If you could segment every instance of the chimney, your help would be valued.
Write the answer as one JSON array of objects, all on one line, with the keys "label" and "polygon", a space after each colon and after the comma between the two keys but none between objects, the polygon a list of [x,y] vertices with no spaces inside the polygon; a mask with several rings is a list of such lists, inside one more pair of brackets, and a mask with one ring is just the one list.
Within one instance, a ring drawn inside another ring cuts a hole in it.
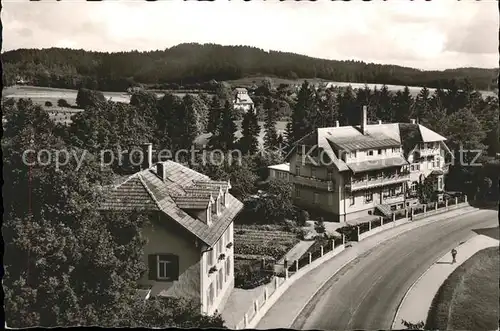
[{"label": "chimney", "polygon": [[414,119],[410,119],[411,123],[412,124],[416,124],[416,120]]},{"label": "chimney", "polygon": [[147,143],[142,145],[142,153],[143,151],[142,160],[142,169],[148,169],[152,167],[152,143]]},{"label": "chimney", "polygon": [[167,175],[166,167],[164,163],[163,162],[159,162],[156,164],[157,170],[157,174],[160,179],[164,182],[166,181]]},{"label": "chimney", "polygon": [[363,106],[362,114],[361,125],[361,131],[363,135],[366,134],[367,116],[367,106]]},{"label": "chimney", "polygon": [[336,127],[340,127],[340,124],[338,120],[335,122],[336,126]]}]

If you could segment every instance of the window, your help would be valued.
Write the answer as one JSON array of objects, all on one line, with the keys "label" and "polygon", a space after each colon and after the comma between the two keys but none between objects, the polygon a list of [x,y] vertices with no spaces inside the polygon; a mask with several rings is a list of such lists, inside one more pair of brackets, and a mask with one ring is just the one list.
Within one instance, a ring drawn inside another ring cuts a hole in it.
[{"label": "window", "polygon": [[300,165],[296,165],[296,169],[295,174],[300,176]]},{"label": "window", "polygon": [[411,192],[416,192],[417,190],[417,182],[412,182],[411,187]]},{"label": "window", "polygon": [[319,202],[319,195],[318,193],[314,193],[313,200],[314,198],[313,202],[314,204],[318,204]]},{"label": "window", "polygon": [[411,164],[410,169],[411,171],[415,171],[415,165],[413,164]]},{"label": "window", "polygon": [[295,190],[295,196],[296,198],[300,198],[300,188],[296,187]]},{"label": "window", "polygon": [[177,255],[171,254],[152,254],[148,256],[148,263],[149,275],[148,279],[153,280],[169,281],[178,280],[179,272],[179,259]]},{"label": "window", "polygon": [[390,191],[390,196],[395,196],[396,195],[396,191],[395,188],[391,188]]},{"label": "window", "polygon": [[373,193],[371,192],[365,192],[365,202],[368,203],[372,201],[373,199]]},{"label": "window", "polygon": [[355,203],[355,197],[356,196],[352,195],[350,197],[350,205],[354,205]]},{"label": "window", "polygon": [[327,172],[327,176],[328,180],[333,180],[333,169],[328,169]]},{"label": "window", "polygon": [[393,148],[392,151],[394,153],[399,153],[400,151],[400,149],[398,148]]},{"label": "window", "polygon": [[389,191],[388,189],[384,189],[382,193],[383,197],[386,198],[389,196]]},{"label": "window", "polygon": [[374,155],[374,151],[373,150],[369,150],[368,152],[368,156],[373,156]]},{"label": "window", "polygon": [[378,155],[381,155],[382,153],[382,149],[378,149]]}]

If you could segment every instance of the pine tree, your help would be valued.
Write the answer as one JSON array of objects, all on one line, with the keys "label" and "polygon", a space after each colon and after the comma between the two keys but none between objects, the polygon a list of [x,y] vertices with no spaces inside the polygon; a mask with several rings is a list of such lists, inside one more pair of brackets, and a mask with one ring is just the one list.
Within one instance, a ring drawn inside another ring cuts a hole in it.
[{"label": "pine tree", "polygon": [[240,148],[244,154],[254,154],[258,149],[258,137],[260,133],[260,127],[258,123],[257,117],[254,110],[249,110],[244,116],[242,123],[242,137],[240,140]]},{"label": "pine tree", "polygon": [[264,138],[264,147],[267,149],[273,149],[278,148],[278,136],[276,127],[277,121],[276,110],[272,101],[268,99],[269,100],[265,105],[265,118],[264,129],[265,133]]},{"label": "pine tree", "polygon": [[350,84],[345,90],[341,97],[338,94],[339,104],[339,115],[341,123],[345,125],[353,125],[359,122],[359,121],[355,115],[357,114],[356,109],[356,104],[355,99],[354,92]]},{"label": "pine tree", "polygon": [[376,99],[375,109],[376,117],[380,120],[384,122],[393,122],[394,116],[391,102],[392,98],[392,94],[389,90],[385,83],[378,92],[377,101]]},{"label": "pine tree", "polygon": [[366,84],[363,89],[359,88],[356,92],[356,111],[350,113],[350,118],[349,122],[359,124],[361,120],[361,116],[359,115],[363,108],[363,106],[367,106],[368,110],[367,116],[367,120],[372,122],[376,120],[376,116],[374,112],[374,107],[370,107],[372,99],[372,91]]},{"label": "pine tree", "polygon": [[313,122],[317,109],[316,110],[317,105],[314,88],[306,81],[302,85],[297,96],[297,102],[293,110],[291,122],[292,123],[291,132],[291,136],[289,136],[289,144],[300,139],[314,130],[317,124]]},{"label": "pine tree", "polygon": [[430,111],[431,112],[430,106],[431,108],[431,103],[430,94],[429,90],[425,87],[423,87],[416,97],[415,101],[415,105],[413,109],[412,115],[417,121],[419,123],[423,121],[425,122],[425,117],[426,119],[429,115]]},{"label": "pine tree", "polygon": [[217,135],[217,128],[219,128],[222,115],[222,110],[224,106],[224,104],[222,100],[216,94],[212,99],[209,108],[207,124],[207,130],[208,132],[214,134],[212,135]]},{"label": "pine tree", "polygon": [[179,130],[179,134],[176,138],[176,144],[182,149],[189,149],[196,138],[202,132],[199,126],[200,119],[199,110],[200,112],[199,106],[196,102],[195,98],[192,95],[186,94],[182,101],[182,107],[179,107],[178,117],[179,119],[178,126]]},{"label": "pine tree", "polygon": [[332,89],[326,89],[320,97],[318,101],[319,106],[318,109],[319,116],[318,123],[318,127],[330,127],[335,125],[335,121],[339,119],[339,106],[337,100],[337,96]]},{"label": "pine tree", "polygon": [[236,124],[234,123],[233,110],[233,105],[230,101],[226,101],[221,115],[221,120],[217,129],[217,133],[212,138],[211,143],[214,148],[219,148],[225,151],[229,151],[230,149],[234,147],[235,138],[235,134],[237,130]]},{"label": "pine tree", "polygon": [[403,91],[399,90],[397,91],[392,100],[392,106],[394,110],[394,122],[404,123],[408,123],[410,119],[411,115],[413,111],[413,98],[410,93],[408,87],[405,87]]}]

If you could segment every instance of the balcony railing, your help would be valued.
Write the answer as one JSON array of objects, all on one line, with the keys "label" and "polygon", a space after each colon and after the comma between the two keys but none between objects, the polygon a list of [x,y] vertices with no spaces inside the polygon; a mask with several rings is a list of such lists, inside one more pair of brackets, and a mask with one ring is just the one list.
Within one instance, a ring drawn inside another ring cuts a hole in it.
[{"label": "balcony railing", "polygon": [[378,178],[374,179],[371,179],[359,181],[352,181],[346,184],[346,188],[351,191],[353,191],[372,188],[390,185],[410,181],[410,175],[406,173],[395,176]]},{"label": "balcony railing", "polygon": [[297,175],[293,177],[293,182],[296,184],[322,190],[330,191],[334,191],[334,185],[333,181],[329,180],[323,180],[311,177],[297,176]]},{"label": "balcony railing", "polygon": [[428,148],[426,149],[420,149],[419,152],[420,156],[423,157],[438,155],[440,154],[440,149],[437,148],[433,149]]}]

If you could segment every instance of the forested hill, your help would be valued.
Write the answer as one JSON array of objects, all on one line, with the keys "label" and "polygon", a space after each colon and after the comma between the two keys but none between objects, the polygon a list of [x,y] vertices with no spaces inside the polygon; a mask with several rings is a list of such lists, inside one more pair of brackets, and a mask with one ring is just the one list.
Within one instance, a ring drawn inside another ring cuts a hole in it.
[{"label": "forested hill", "polygon": [[297,54],[273,51],[268,52],[254,47],[244,46],[224,46],[212,44],[181,44],[162,51],[108,53],[56,48],[44,49],[21,49],[2,53],[2,59],[4,66],[4,83],[9,86],[21,79],[32,85],[65,88],[77,88],[82,87],[110,91],[122,91],[131,86],[142,84],[158,88],[175,88],[175,84],[185,87],[212,80],[232,80],[250,76],[273,76],[290,79],[317,78],[333,81],[436,87],[447,88],[453,79],[459,81],[467,78],[477,90],[487,90],[495,86],[498,71],[494,69],[465,68],[440,71],[427,71],[391,65],[370,64],[358,61],[340,61],[319,59]]}]

